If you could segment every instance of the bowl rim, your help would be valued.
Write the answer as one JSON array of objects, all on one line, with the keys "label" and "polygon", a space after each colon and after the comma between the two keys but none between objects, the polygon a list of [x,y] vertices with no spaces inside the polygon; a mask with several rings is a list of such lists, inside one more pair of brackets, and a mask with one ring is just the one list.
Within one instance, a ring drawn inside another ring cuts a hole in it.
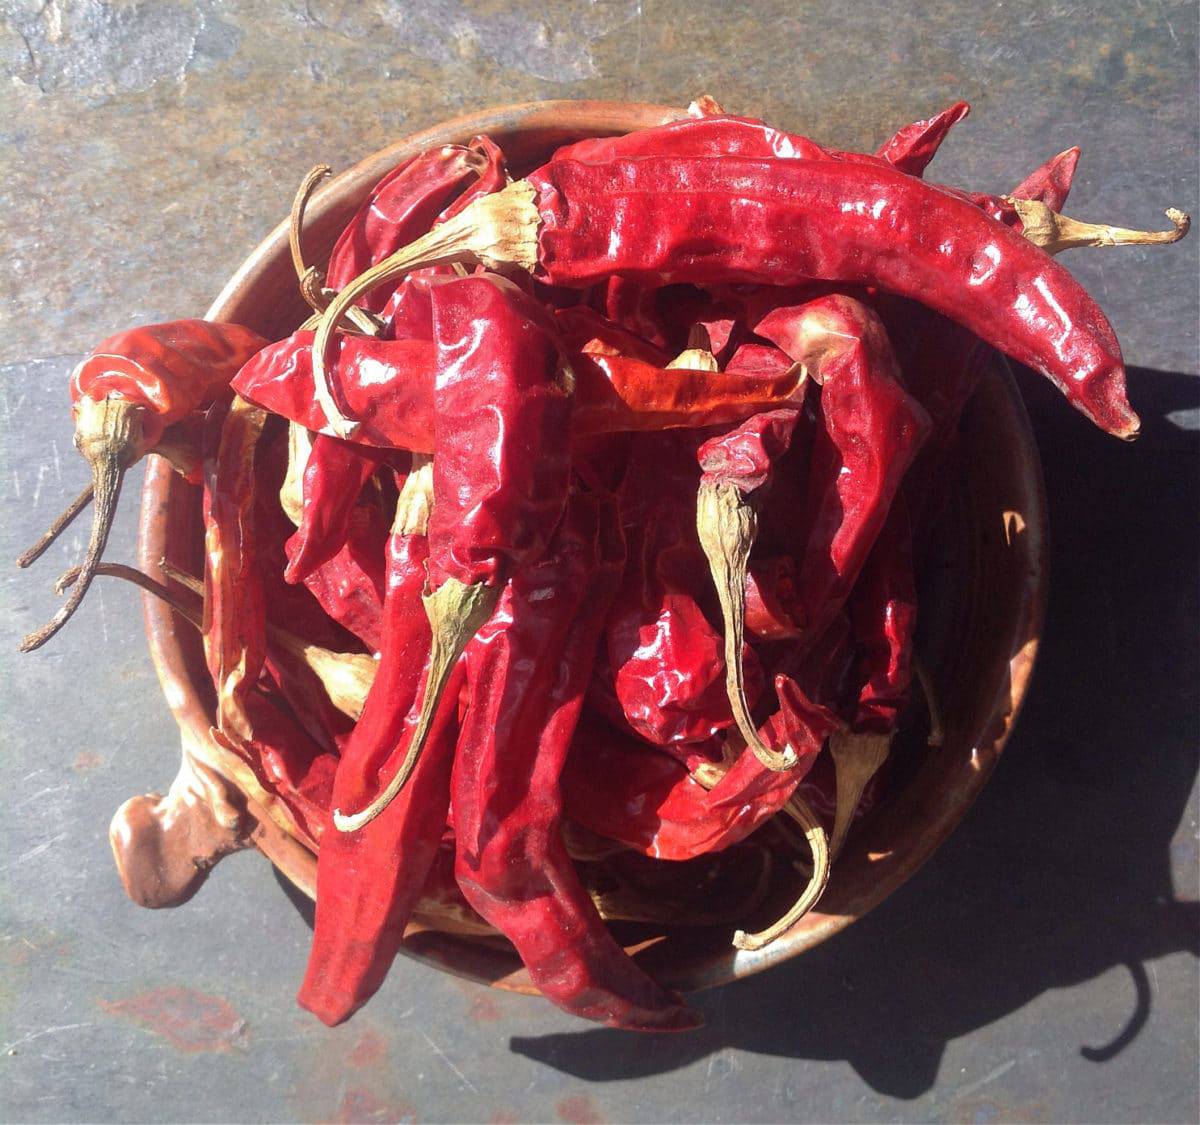
[{"label": "bowl rim", "polygon": [[[653,946],[638,953],[639,961],[671,986],[686,991],[712,987],[751,975],[795,956],[836,934],[897,890],[946,840],[978,795],[999,758],[1023,704],[1036,658],[1046,606],[1046,503],[1041,464],[1028,416],[1008,366],[997,354],[994,377],[986,379],[989,410],[1016,438],[1010,457],[1017,471],[1012,483],[1022,502],[1024,572],[1015,595],[1007,680],[997,694],[952,795],[913,846],[873,861],[876,875],[860,893],[841,899],[831,893],[812,913],[766,949],[751,952],[730,949],[680,966],[678,955],[660,960]],[[644,103],[556,100],[502,106],[463,115],[403,138],[371,154],[331,180],[313,200],[308,216],[315,221],[351,196],[360,200],[382,175],[401,160],[424,149],[484,133],[551,131],[582,135],[624,132],[686,116],[682,108]],[[401,951],[451,973],[513,991],[536,993],[523,968],[514,967],[515,954],[472,939],[413,926]],[[186,737],[204,740],[212,720],[188,673],[181,645],[185,634],[176,631],[169,607],[145,594],[143,604],[151,655],[169,705]],[[185,486],[162,459],[151,456],[144,485],[138,548],[139,562],[146,571],[157,576],[166,541],[167,514]],[[210,320],[238,320],[241,304],[279,260],[288,256],[286,220],[274,228],[237,268],[205,315]],[[314,899],[316,856],[279,831],[251,798],[248,811],[261,823],[253,842],[296,887]]]}]

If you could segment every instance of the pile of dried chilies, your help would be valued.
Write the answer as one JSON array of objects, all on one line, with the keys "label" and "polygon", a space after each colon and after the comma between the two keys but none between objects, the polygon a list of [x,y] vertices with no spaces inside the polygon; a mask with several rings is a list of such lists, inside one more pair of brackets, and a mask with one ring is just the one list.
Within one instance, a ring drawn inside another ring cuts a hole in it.
[{"label": "pile of dried chilies", "polygon": [[[1133,232],[1062,217],[1079,150],[1057,155],[1004,197],[925,183],[922,173],[966,104],[902,129],[873,156],[839,151],[724,112],[706,97],[682,120],[634,134],[572,143],[517,181],[488,137],[416,155],[377,184],[319,272],[304,262],[304,205],[328,168],[307,177],[292,209],[292,252],[311,318],[286,340],[268,341],[237,325],[187,321],[128,331],[105,341],[72,376],[77,446],[93,467],[93,484],[20,562],[26,566],[94,499],[92,540],[63,609],[22,647],[43,645],[72,615],[96,573],[125,574],[160,592],[200,629],[217,698],[214,735],[251,768],[281,825],[319,855],[315,935],[299,1002],[330,1024],[346,1019],[378,989],[415,913],[464,932],[503,934],[549,1000],[582,1017],[640,1031],[695,1027],[698,1014],[636,966],[605,923],[620,918],[729,925],[734,945],[755,950],[775,939],[816,902],[856,816],[870,804],[914,676],[915,570],[938,519],[958,422],[990,346],[1045,374],[1086,417],[1123,439],[1137,434],[1118,344],[1100,309],[1052,255],[1068,247],[1175,241],[1189,220],[1171,210],[1171,232]],[[100,562],[126,467],[153,451],[203,491],[204,576],[172,572],[171,588]],[[737,864],[747,913],[757,902],[770,848],[807,843],[809,880],[793,909],[764,931],[745,934],[718,904],[690,919],[672,896],[672,872],[717,879],[715,852]]]}]

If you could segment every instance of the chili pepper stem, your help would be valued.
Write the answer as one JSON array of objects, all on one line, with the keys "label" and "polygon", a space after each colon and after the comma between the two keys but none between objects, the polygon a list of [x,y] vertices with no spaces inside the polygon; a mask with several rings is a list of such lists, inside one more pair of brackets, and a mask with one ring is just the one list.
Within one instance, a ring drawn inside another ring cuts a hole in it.
[{"label": "chili pepper stem", "polygon": [[1022,224],[1024,237],[1051,255],[1076,247],[1105,247],[1123,245],[1145,245],[1174,243],[1184,237],[1190,229],[1190,216],[1176,208],[1168,208],[1165,213],[1174,228],[1169,231],[1152,231],[1128,229],[1102,224],[1085,223],[1057,213],[1042,201],[1005,197],[1016,210]]},{"label": "chili pepper stem", "polygon": [[892,739],[891,734],[859,733],[835,731],[829,738],[829,748],[834,763],[837,795],[833,829],[830,846],[831,857],[836,859],[844,844],[865,786],[886,760]]},{"label": "chili pepper stem", "polygon": [[325,164],[318,164],[307,173],[301,182],[294,197],[290,213],[289,230],[289,246],[294,268],[300,283],[301,293],[316,313],[323,311],[327,303],[321,299],[321,276],[318,270],[306,266],[302,248],[301,238],[304,216],[308,201],[317,185],[332,173],[331,167]]},{"label": "chili pepper stem", "polygon": [[108,540],[126,469],[141,456],[143,407],[126,399],[112,397],[99,401],[84,397],[77,404],[75,443],[92,468],[95,508],[92,528],[86,555],[77,581],[67,601],[46,625],[26,636],[19,644],[20,652],[31,652],[45,644],[60,630],[77,610],[87,592]]},{"label": "chili pepper stem", "polygon": [[822,895],[829,880],[831,860],[829,847],[824,830],[814,813],[804,801],[793,795],[788,806],[789,812],[803,830],[812,855],[812,871],[805,889],[792,907],[777,921],[762,931],[751,933],[739,930],[735,933],[732,944],[738,949],[752,951],[762,949],[780,937],[814,907]]},{"label": "chili pepper stem", "polygon": [[776,772],[795,768],[799,758],[789,746],[781,753],[774,751],[762,741],[750,716],[745,696],[743,659],[746,572],[749,554],[757,534],[757,516],[735,486],[727,482],[702,483],[697,493],[697,530],[717,591],[723,615],[727,694],[736,724],[747,744],[763,765]]},{"label": "chili pepper stem", "polygon": [[[176,593],[140,570],[123,564],[99,563],[95,570],[96,576],[114,577],[135,585],[161,600],[180,616],[198,629],[202,629],[202,617],[197,608],[186,606]],[[55,584],[55,592],[61,594],[77,582],[83,568],[75,565],[58,578]]]},{"label": "chili pepper stem", "polygon": [[49,548],[74,520],[92,501],[94,493],[94,486],[90,483],[52,523],[45,533],[29,548],[16,559],[16,565],[23,569],[29,567]]},{"label": "chili pepper stem", "polygon": [[385,282],[396,280],[417,269],[433,265],[458,262],[477,263],[494,270],[515,265],[531,271],[537,263],[537,234],[540,223],[533,185],[520,180],[495,193],[480,198],[408,246],[404,247],[358,276],[335,296],[319,322],[313,344],[313,374],[315,395],[336,435],[348,439],[358,430],[358,424],[346,418],[334,402],[327,378],[326,361],[333,330],[358,297]]},{"label": "chili pepper stem", "polygon": [[362,811],[349,815],[335,809],[332,816],[335,827],[342,832],[356,831],[379,816],[400,792],[416,767],[451,671],[466,645],[492,614],[502,587],[479,584],[467,585],[451,577],[446,579],[437,590],[422,598],[432,631],[429,666],[419,717],[406,755],[398,770],[381,793]]}]

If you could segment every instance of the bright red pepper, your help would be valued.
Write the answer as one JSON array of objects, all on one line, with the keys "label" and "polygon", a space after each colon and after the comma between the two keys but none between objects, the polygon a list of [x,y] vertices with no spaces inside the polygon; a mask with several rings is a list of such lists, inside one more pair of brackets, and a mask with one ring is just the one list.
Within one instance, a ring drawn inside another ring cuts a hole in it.
[{"label": "bright red pepper", "polygon": [[643,1030],[680,1030],[699,1025],[699,1016],[640,971],[611,937],[583,888],[561,840],[559,780],[587,685],[605,608],[615,586],[623,551],[613,503],[601,496],[576,493],[546,555],[517,572],[493,618],[467,648],[466,659],[470,699],[455,760],[453,784],[457,881],[471,905],[515,945],[535,984],[547,998],[571,1013],[613,1026]]}]

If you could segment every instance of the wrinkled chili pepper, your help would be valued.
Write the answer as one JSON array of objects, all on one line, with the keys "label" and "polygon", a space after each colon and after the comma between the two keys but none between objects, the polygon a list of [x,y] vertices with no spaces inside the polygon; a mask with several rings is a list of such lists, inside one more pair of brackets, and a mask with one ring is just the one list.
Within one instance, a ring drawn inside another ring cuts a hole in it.
[{"label": "wrinkled chili pepper", "polygon": [[864,789],[886,759],[901,710],[907,701],[913,674],[913,643],[917,611],[911,524],[903,494],[898,495],[846,604],[857,651],[857,679],[861,685],[849,727],[830,735],[830,751],[836,771],[837,800],[829,851],[836,858],[844,843]]},{"label": "wrinkled chili pepper", "polygon": [[[790,746],[797,756],[797,767],[786,772],[772,771],[748,750],[741,752],[727,771],[691,771],[670,757],[586,716],[579,724],[563,776],[564,808],[567,816],[603,837],[621,842],[643,854],[666,860],[683,860],[727,847],[741,840],[782,809],[812,766],[825,740],[839,724],[829,711],[813,704],[790,677],[780,676],[776,683],[780,707],[761,728],[759,738],[779,752]],[[707,787],[696,777],[717,779]]]},{"label": "wrinkled chili pepper", "polygon": [[288,561],[285,577],[291,583],[301,582],[340,551],[345,543],[360,492],[379,467],[381,457],[371,449],[318,433],[312,441],[302,476],[302,499],[298,529],[287,547]]},{"label": "wrinkled chili pepper", "polygon": [[402,788],[419,757],[448,676],[463,648],[493,610],[504,581],[544,548],[565,503],[569,465],[570,385],[563,380],[560,350],[546,314],[532,299],[501,277],[479,275],[447,282],[433,290],[434,324],[439,368],[435,387],[437,456],[433,468],[434,505],[429,527],[428,589],[422,599],[434,634],[419,722],[404,762],[383,791],[360,813],[335,810],[334,821],[341,830],[353,830],[375,817]]},{"label": "wrinkled chili pepper", "polygon": [[456,754],[452,781],[458,882],[470,904],[513,943],[541,992],[565,1011],[612,1026],[644,1030],[681,1030],[699,1025],[700,1017],[638,969],[609,933],[582,886],[561,838],[559,778],[579,713],[606,606],[619,573],[623,550],[613,502],[601,496],[575,493],[547,553],[516,573],[496,613],[466,650],[467,680],[470,698]]},{"label": "wrinkled chili pepper", "polygon": [[901,384],[898,368],[878,315],[848,297],[830,296],[797,307],[776,309],[755,326],[755,331],[780,346],[791,358],[805,364],[821,387],[819,405],[823,428],[817,432],[810,461],[804,508],[799,520],[808,539],[795,582],[797,600],[788,613],[811,640],[818,636],[844,603],[881,528],[902,479],[930,428],[929,416]]},{"label": "wrinkled chili pepper", "polygon": [[[42,646],[63,627],[81,604],[108,539],[126,470],[148,452],[173,447],[171,428],[227,394],[231,378],[267,341],[240,325],[194,320],[182,320],[128,330],[107,338],[72,373],[70,389],[75,421],[75,444],[90,466],[93,478],[90,493],[95,505],[92,529],[82,571],[68,599],[46,625],[22,639],[20,649],[26,653]],[[40,541],[17,561],[24,566],[38,558],[87,503],[87,489]],[[181,468],[195,481],[190,464],[181,462]]]},{"label": "wrinkled chili pepper", "polygon": [[[450,795],[450,768],[457,731],[455,699],[447,698],[428,745],[403,792],[377,817],[354,832],[327,832],[318,859],[317,909],[312,948],[299,1002],[330,1025],[346,1019],[377,991],[401,943],[407,923],[426,885],[446,824]],[[415,733],[414,700],[430,648],[430,627],[420,606],[428,547],[425,536],[432,497],[432,475],[428,464],[411,473],[401,494],[389,547],[388,591],[384,609],[384,639],[378,674],[363,715],[339,763],[333,794],[334,807],[356,807],[373,792],[381,771]]]},{"label": "wrinkled chili pepper", "polygon": [[[457,214],[473,200],[503,187],[506,181],[503,154],[489,138],[480,135],[467,146],[447,145],[421,153],[384,176],[340,236],[330,254],[325,283],[337,290],[383,259],[431,229],[436,223]],[[388,305],[393,290],[383,287],[363,295],[357,304],[378,314]]]},{"label": "wrinkled chili pepper", "polygon": [[964,101],[959,101],[930,118],[917,121],[899,130],[876,150],[876,156],[886,161],[901,171],[914,176],[921,176],[954,125],[969,115],[970,105]]},{"label": "wrinkled chili pepper", "polygon": [[[696,427],[737,421],[749,415],[803,399],[804,375],[794,364],[764,360],[766,349],[748,353],[726,373],[656,366],[634,356],[574,351],[566,359],[573,376],[573,406],[568,425],[574,440],[607,433]],[[344,415],[355,423],[354,442],[378,447],[433,453],[435,424],[435,349],[431,342],[412,339],[389,341],[340,333],[335,339],[330,365],[331,387]],[[300,332],[263,350],[233,381],[240,395],[312,431],[333,433],[328,417],[315,399],[310,332]]]},{"label": "wrinkled chili pepper", "polygon": [[[640,737],[658,745],[699,743],[734,724],[734,719],[724,687],[724,641],[709,619],[717,613],[692,512],[699,476],[694,454],[701,437],[687,431],[642,437],[631,449],[620,494],[621,518],[628,545],[628,561],[605,628],[606,652],[618,714]],[[752,654],[747,665],[747,691],[753,703],[763,683]]]}]

